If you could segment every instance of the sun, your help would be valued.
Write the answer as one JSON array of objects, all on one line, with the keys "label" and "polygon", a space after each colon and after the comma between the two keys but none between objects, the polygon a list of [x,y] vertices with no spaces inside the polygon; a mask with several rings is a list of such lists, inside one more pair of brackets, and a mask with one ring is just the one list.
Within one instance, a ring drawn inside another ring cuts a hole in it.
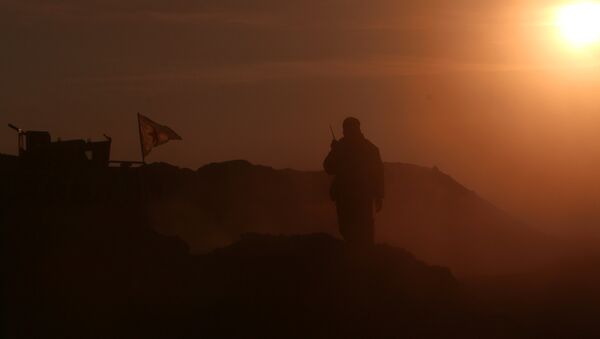
[{"label": "sun", "polygon": [[557,12],[556,24],[561,34],[569,43],[575,47],[580,48],[600,42],[600,2],[577,2],[579,3],[568,4],[559,8]]}]

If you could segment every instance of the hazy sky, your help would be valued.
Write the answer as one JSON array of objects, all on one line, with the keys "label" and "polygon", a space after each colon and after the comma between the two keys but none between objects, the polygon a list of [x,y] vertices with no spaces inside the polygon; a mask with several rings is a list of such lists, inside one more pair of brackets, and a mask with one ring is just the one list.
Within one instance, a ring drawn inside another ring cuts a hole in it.
[{"label": "hazy sky", "polygon": [[[439,0],[415,1],[382,0],[362,1],[249,0],[189,1],[136,0],[58,1],[0,0],[0,74],[0,123],[10,122],[29,130],[49,130],[53,137],[102,139],[102,132],[113,137],[112,159],[139,159],[136,112],[172,127],[184,140],[156,148],[147,159],[195,168],[209,162],[240,158],[280,168],[319,169],[329,144],[329,122],[340,132],[341,120],[350,114],[361,119],[366,136],[380,146],[384,159],[438,167],[497,204],[531,220],[551,219],[564,226],[577,219],[578,227],[594,231],[600,199],[600,73],[598,48],[575,50],[562,41],[553,22],[556,6],[564,2],[551,1]],[[16,153],[16,135],[6,127],[0,134],[0,153]]]}]

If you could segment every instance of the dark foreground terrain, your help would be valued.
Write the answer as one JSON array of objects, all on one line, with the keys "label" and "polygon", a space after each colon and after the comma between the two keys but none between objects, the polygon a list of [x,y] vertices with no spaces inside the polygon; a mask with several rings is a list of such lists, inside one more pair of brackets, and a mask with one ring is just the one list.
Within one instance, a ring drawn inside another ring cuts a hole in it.
[{"label": "dark foreground terrain", "polygon": [[[425,263],[399,247],[383,245],[361,250],[348,248],[343,242],[328,234],[270,235],[243,232],[217,249],[194,254],[186,241],[156,231],[155,207],[167,202],[173,187],[184,190],[181,178],[199,174],[167,167],[151,173],[132,169],[24,171],[8,158],[2,168],[2,337],[12,338],[203,337],[477,337],[536,337],[593,338],[600,334],[596,323],[600,304],[600,257],[590,253],[574,252],[556,261],[555,265],[518,273],[499,275],[482,274],[473,279],[457,278],[450,269]],[[210,167],[201,175],[211,177],[203,191],[196,186],[186,188],[197,193],[198,212],[204,218],[234,229],[253,211],[243,210],[240,195],[251,194],[248,187],[239,188],[240,180],[222,173],[230,164]],[[234,185],[209,199],[205,194],[223,182]],[[255,194],[263,198],[253,201],[255,205],[272,199],[274,193],[267,190]],[[441,196],[440,205],[454,195]],[[310,201],[308,194],[293,199]],[[215,226],[196,223],[198,229]],[[171,177],[163,172],[177,170]],[[295,219],[290,224],[301,225]]]}]

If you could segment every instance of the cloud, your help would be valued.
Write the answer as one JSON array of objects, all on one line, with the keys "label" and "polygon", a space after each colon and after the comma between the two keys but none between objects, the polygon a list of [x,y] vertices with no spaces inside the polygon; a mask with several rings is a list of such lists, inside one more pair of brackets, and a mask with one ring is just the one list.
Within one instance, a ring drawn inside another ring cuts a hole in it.
[{"label": "cloud", "polygon": [[[207,86],[237,84],[248,84],[265,82],[288,81],[312,79],[347,79],[351,80],[364,79],[389,79],[401,77],[414,77],[434,75],[517,72],[525,72],[551,70],[556,70],[560,68],[553,64],[519,63],[506,64],[458,62],[452,60],[412,58],[399,59],[394,57],[381,57],[356,60],[287,61],[232,65],[219,67],[182,69],[169,72],[153,72],[133,74],[110,74],[99,76],[68,78],[65,82],[80,86],[122,90],[149,91],[153,92],[168,91],[174,88],[190,88],[196,86]],[[579,66],[582,68],[597,69],[599,65],[595,63]]]},{"label": "cloud", "polygon": [[194,82],[210,82],[262,81],[284,77],[333,77],[398,76],[447,72],[483,72],[491,70],[513,70],[539,67],[527,49],[542,50],[530,41],[536,39],[530,31],[523,34],[523,25],[539,22],[530,6],[521,6],[518,10],[503,2],[459,0],[451,3],[439,0],[412,2],[385,0],[365,1],[284,1],[266,0],[249,2],[240,0],[207,1],[109,0],[74,1],[6,0],[2,5],[6,10],[2,16],[5,29],[0,34],[7,51],[4,56],[13,63],[7,67],[7,78],[68,79],[115,79],[177,79]]},{"label": "cloud", "polygon": [[66,24],[130,22],[150,22],[178,24],[211,24],[219,23],[249,25],[264,25],[273,20],[264,12],[231,8],[221,8],[214,6],[183,6],[184,1],[53,1],[33,1],[27,0],[23,1],[7,0],[1,7],[6,13],[10,13],[10,18],[17,23],[24,24],[51,22]]}]

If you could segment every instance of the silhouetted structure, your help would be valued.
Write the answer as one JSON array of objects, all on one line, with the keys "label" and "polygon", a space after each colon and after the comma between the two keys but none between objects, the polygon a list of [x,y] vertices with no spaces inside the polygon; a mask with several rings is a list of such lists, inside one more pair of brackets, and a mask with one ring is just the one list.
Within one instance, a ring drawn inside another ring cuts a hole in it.
[{"label": "silhouetted structure", "polygon": [[70,167],[79,166],[102,167],[108,166],[110,156],[111,138],[107,137],[105,141],[100,141],[96,142],[80,140],[52,141],[49,132],[45,131],[25,131],[9,123],[9,127],[17,131],[18,135],[18,151],[20,162],[24,167],[34,168]]},{"label": "silhouetted structure", "polygon": [[331,188],[331,197],[336,203],[339,228],[341,235],[350,243],[356,245],[372,244],[374,237],[374,227],[373,206],[375,202],[377,212],[381,209],[384,192],[384,174],[383,165],[378,148],[363,136],[358,119],[350,117],[343,121],[344,137],[338,141],[334,139],[331,144],[331,149],[323,164],[325,171],[329,174],[335,176]]}]

